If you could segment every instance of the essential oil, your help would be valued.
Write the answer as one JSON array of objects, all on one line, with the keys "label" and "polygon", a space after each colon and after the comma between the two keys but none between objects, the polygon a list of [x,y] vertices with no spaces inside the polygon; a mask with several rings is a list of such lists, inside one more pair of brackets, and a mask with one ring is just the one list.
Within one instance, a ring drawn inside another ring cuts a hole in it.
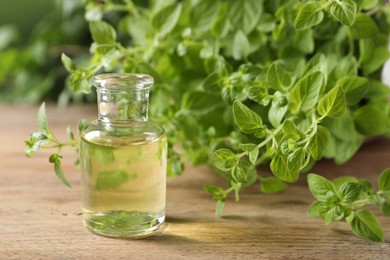
[{"label": "essential oil", "polygon": [[[104,88],[100,88],[99,119],[89,124],[83,131],[81,135],[80,156],[81,173],[83,190],[83,214],[84,222],[89,229],[96,234],[115,237],[133,237],[147,235],[158,229],[164,221],[165,217],[167,142],[164,131],[161,127],[147,119],[147,96],[145,92],[146,87],[130,89],[128,96],[124,90],[126,86],[124,81],[130,80],[132,84],[138,83],[136,74],[104,74],[100,79],[100,86],[105,79]],[[146,78],[150,83],[150,77]],[[146,77],[142,74],[141,79]]]}]

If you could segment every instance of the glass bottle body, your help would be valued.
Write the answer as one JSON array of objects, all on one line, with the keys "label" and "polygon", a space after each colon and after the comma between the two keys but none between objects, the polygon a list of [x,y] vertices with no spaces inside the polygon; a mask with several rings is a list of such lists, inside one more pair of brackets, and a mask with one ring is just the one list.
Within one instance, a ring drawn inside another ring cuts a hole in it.
[{"label": "glass bottle body", "polygon": [[83,192],[83,216],[85,225],[94,233],[107,236],[118,237],[133,237],[147,235],[158,229],[164,221],[165,215],[167,145],[166,137],[163,129],[152,121],[148,121],[144,110],[134,109],[134,106],[141,107],[139,102],[143,102],[143,106],[148,105],[143,98],[134,100],[134,91],[130,91],[129,95],[122,91],[119,101],[127,100],[125,107],[115,105],[118,101],[118,92],[109,94],[117,96],[115,98],[106,100],[105,105],[116,108],[109,110],[111,117],[107,120],[103,115],[108,111],[102,111],[102,99],[100,99],[99,109],[100,119],[92,122],[85,127],[81,135],[80,158]]}]

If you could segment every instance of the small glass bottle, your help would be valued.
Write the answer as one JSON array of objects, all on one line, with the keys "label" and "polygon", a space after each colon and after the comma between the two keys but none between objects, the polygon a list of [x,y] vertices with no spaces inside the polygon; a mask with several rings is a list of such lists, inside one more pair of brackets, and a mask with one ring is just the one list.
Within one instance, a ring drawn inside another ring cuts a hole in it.
[{"label": "small glass bottle", "polygon": [[165,216],[167,145],[164,129],[156,123],[148,120],[148,109],[149,89],[154,82],[152,77],[142,74],[112,73],[114,74],[101,74],[93,78],[93,85],[97,88],[99,119],[88,124],[81,133],[80,158],[82,184],[83,190],[83,216],[85,225],[96,234],[113,237],[134,237],[147,235],[157,230],[163,224]]}]

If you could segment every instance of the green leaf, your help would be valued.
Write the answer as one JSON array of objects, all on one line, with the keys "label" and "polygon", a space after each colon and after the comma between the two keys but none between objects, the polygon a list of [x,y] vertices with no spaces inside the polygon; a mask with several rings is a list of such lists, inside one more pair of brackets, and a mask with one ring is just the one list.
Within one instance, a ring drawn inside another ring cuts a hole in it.
[{"label": "green leaf", "polygon": [[268,193],[275,193],[280,192],[286,189],[287,185],[282,181],[277,178],[273,177],[268,177],[261,180],[260,187],[261,192]]},{"label": "green leaf", "polygon": [[336,190],[340,190],[340,187],[344,184],[350,182],[357,182],[357,179],[355,177],[349,176],[340,176],[342,177],[337,177],[337,178],[332,180],[333,184],[334,183]]},{"label": "green leaf", "polygon": [[322,72],[325,79],[326,79],[326,75],[328,74],[328,69],[327,60],[324,54],[320,53],[318,53],[312,57],[307,63],[305,66],[304,73],[302,74],[307,75],[311,74],[309,73],[318,72]]},{"label": "green leaf", "polygon": [[310,153],[313,158],[313,159],[318,160],[322,158],[325,149],[328,143],[330,136],[328,129],[324,127],[320,126],[319,125],[316,132],[313,136],[309,141],[309,145],[308,148]]},{"label": "green leaf", "polygon": [[359,7],[363,9],[364,10],[368,10],[373,8],[377,6],[379,0],[363,0],[361,1],[360,2]]},{"label": "green leaf", "polygon": [[222,87],[222,78],[219,74],[218,72],[214,72],[212,73],[206,77],[202,83],[202,86],[205,91],[209,92],[213,92],[220,91],[220,90]]},{"label": "green leaf", "polygon": [[330,12],[334,17],[335,18],[343,24],[349,26],[353,25],[355,21],[357,11],[357,7],[355,1],[351,0],[334,0],[331,5],[330,8]]},{"label": "green leaf", "polygon": [[245,59],[248,55],[250,51],[250,44],[248,39],[244,32],[243,32],[240,30],[236,32],[236,33],[233,40],[233,47],[232,54],[234,59],[236,60],[240,60]]},{"label": "green leaf", "polygon": [[390,55],[390,54],[389,50],[385,47],[379,47],[370,51],[367,55],[369,58],[364,60],[362,63],[363,63],[363,70],[368,74],[372,73],[376,71],[381,68],[384,63],[389,59]]},{"label": "green leaf", "polygon": [[59,154],[52,154],[49,158],[49,162],[54,164],[55,173],[59,179],[60,179],[62,183],[68,187],[71,187],[70,183],[68,181],[65,176],[61,166],[61,162],[62,156]]},{"label": "green leaf", "polygon": [[313,203],[312,203],[308,210],[308,215],[311,217],[321,217],[320,209],[323,205],[323,203],[321,202],[317,201]]},{"label": "green leaf", "polygon": [[43,146],[50,141],[49,140],[49,139],[46,134],[45,134],[41,132],[32,132],[30,135],[29,139],[25,141],[26,148],[25,149],[25,154],[27,157],[31,157]]},{"label": "green leaf", "polygon": [[368,79],[363,77],[355,76],[347,76],[343,77],[337,81],[336,86],[341,86],[343,89],[347,99],[347,103],[350,104],[355,104],[359,102],[363,97],[367,90],[369,85],[368,83]]},{"label": "green leaf", "polygon": [[256,28],[257,28],[257,30],[264,32],[271,32],[275,27],[276,22],[274,17],[268,13],[263,13],[260,19]]},{"label": "green leaf", "polygon": [[37,116],[38,129],[43,133],[47,135],[51,134],[50,133],[50,131],[48,127],[48,124],[46,115],[45,102],[43,102],[40,107],[38,111]]},{"label": "green leaf", "polygon": [[88,72],[83,70],[77,69],[70,74],[69,79],[69,83],[72,89],[72,91],[76,93],[81,92],[87,94],[91,92],[91,85],[90,80],[92,76]]},{"label": "green leaf", "polygon": [[306,5],[301,5],[297,15],[295,18],[294,23],[294,27],[298,30],[304,30],[312,27],[319,24],[323,19],[324,15],[322,11],[317,7],[317,4],[304,4]]},{"label": "green leaf", "polygon": [[328,210],[323,217],[324,219],[325,224],[328,224],[332,222],[333,221],[338,221],[344,218],[344,212],[341,206],[337,205],[335,205],[328,209]]},{"label": "green leaf", "polygon": [[226,192],[220,187],[212,185],[205,184],[204,186],[204,190],[209,193],[213,195],[213,199],[216,200],[220,200],[225,199],[226,195]]},{"label": "green leaf", "polygon": [[291,171],[288,167],[288,165],[287,158],[276,154],[272,160],[270,166],[272,171],[275,176],[284,181],[289,182],[295,182],[298,180],[299,176],[299,172],[297,171]]},{"label": "green leaf", "polygon": [[336,138],[336,147],[335,152],[336,150],[335,160],[337,164],[343,164],[349,160],[353,155],[355,155],[358,150],[361,146],[364,140],[363,136],[357,133],[352,133],[354,139],[350,140],[341,140]]},{"label": "green leaf", "polygon": [[384,233],[382,228],[380,224],[376,218],[372,213],[372,212],[366,209],[356,213],[356,215],[353,219],[351,224],[352,230],[355,234],[361,237],[372,241],[379,242],[383,242],[384,240]]},{"label": "green leaf", "polygon": [[213,24],[217,16],[219,9],[219,2],[217,1],[201,0],[191,9],[190,17],[191,21],[190,23],[193,28],[200,32],[209,30]]},{"label": "green leaf", "polygon": [[320,115],[324,116],[337,117],[341,116],[344,112],[346,107],[346,101],[344,92],[342,88],[343,87],[337,86],[331,90],[324,96],[320,99],[317,110]]},{"label": "green leaf", "polygon": [[262,87],[254,86],[253,86],[248,89],[248,98],[254,101],[263,106],[267,106],[269,103],[271,98],[270,97],[267,92],[267,89]]},{"label": "green leaf", "polygon": [[62,63],[65,68],[68,72],[71,72],[77,69],[75,64],[73,62],[70,57],[69,58],[66,54],[62,53],[61,58]]},{"label": "green leaf", "polygon": [[306,153],[304,148],[302,147],[300,147],[298,148],[287,156],[287,166],[290,172],[299,172],[305,165],[304,166],[305,159],[305,155]]},{"label": "green leaf", "polygon": [[273,88],[277,89],[281,89],[289,87],[292,82],[292,77],[290,73],[286,70],[277,62],[273,62],[269,68],[267,72],[267,81]]},{"label": "green leaf", "polygon": [[130,174],[124,170],[123,170],[117,169],[119,170],[104,171],[98,172],[96,179],[96,181],[95,186],[98,191],[102,191],[111,190],[117,188],[129,180],[134,179],[138,177],[138,173],[134,173]]},{"label": "green leaf", "polygon": [[179,156],[170,156],[168,161],[167,168],[167,175],[171,177],[174,176],[178,176],[182,174],[184,170],[184,164],[182,160],[181,160]]},{"label": "green leaf", "polygon": [[93,40],[98,44],[114,44],[116,41],[116,33],[114,28],[109,24],[103,21],[93,21],[89,23],[89,27],[91,34]]},{"label": "green leaf", "polygon": [[390,216],[390,201],[385,201],[381,206],[382,213],[386,216]]},{"label": "green leaf", "polygon": [[152,16],[151,21],[153,28],[158,32],[161,37],[165,36],[172,31],[178,22],[181,14],[182,8],[182,4],[173,3],[173,4],[167,6],[163,8],[156,13]]},{"label": "green leaf", "polygon": [[353,114],[357,130],[362,134],[367,135],[378,135],[383,134],[389,131],[390,127],[390,119],[386,112],[373,105],[366,105],[356,110]]},{"label": "green leaf", "polygon": [[331,197],[335,197],[337,194],[334,184],[328,180],[323,177],[316,174],[310,173],[312,174],[308,174],[307,179],[310,191],[317,200],[321,202],[327,202],[327,200]]},{"label": "green leaf", "polygon": [[183,96],[181,105],[182,109],[186,109],[194,113],[205,114],[203,113],[208,113],[213,110],[220,106],[222,101],[220,95],[216,95],[211,93],[206,92],[197,90],[193,90],[195,91],[190,91],[185,93]]},{"label": "green leaf", "polygon": [[379,179],[379,190],[382,192],[390,192],[390,168],[387,168],[380,174]]},{"label": "green leaf", "polygon": [[227,171],[232,169],[238,162],[238,158],[235,153],[234,153],[230,150],[225,148],[217,150],[213,153],[212,158],[212,162],[214,166],[223,171]]},{"label": "green leaf", "polygon": [[366,38],[375,37],[379,32],[378,28],[374,20],[368,15],[363,13],[359,13],[356,17],[355,23],[351,26],[351,30],[354,37],[359,39],[364,38]]},{"label": "green leaf", "polygon": [[343,184],[342,184],[340,188],[339,189],[339,195],[342,202],[347,203],[351,203],[359,199],[360,196],[364,188],[360,183],[356,182],[348,182]]},{"label": "green leaf", "polygon": [[309,74],[304,77],[296,83],[291,92],[291,100],[293,101],[294,105],[292,108],[293,111],[297,111],[301,110],[306,111],[310,109],[317,104],[318,99],[320,91],[322,87],[324,80],[323,74],[318,71]]},{"label": "green leaf", "polygon": [[212,194],[218,193],[223,189],[217,186],[206,184],[204,186],[204,190],[209,193]]},{"label": "green leaf", "polygon": [[231,173],[232,178],[235,182],[240,183],[247,183],[248,179],[245,169],[240,163],[238,163],[232,168]]},{"label": "green leaf", "polygon": [[262,13],[263,9],[263,1],[259,0],[235,0],[229,3],[228,8],[228,16],[230,20],[231,25],[237,30],[242,30],[247,36],[253,30],[258,23],[258,21]]},{"label": "green leaf", "polygon": [[71,140],[75,140],[74,134],[73,133],[69,125],[66,129],[67,134],[68,136]]},{"label": "green leaf", "polygon": [[216,217],[221,217],[225,204],[225,200],[218,200],[216,204],[215,213]]},{"label": "green leaf", "polygon": [[283,123],[282,132],[287,136],[290,138],[298,140],[305,137],[305,136],[296,126],[291,120],[285,120]]},{"label": "green leaf", "polygon": [[241,102],[237,100],[233,102],[233,112],[234,120],[238,128],[243,132],[248,134],[253,133],[258,129],[262,129],[262,121],[259,115],[253,111],[251,110]]},{"label": "green leaf", "polygon": [[259,152],[259,148],[257,148],[257,145],[253,144],[239,144],[240,149],[246,152],[248,152],[249,160],[253,165],[255,165]]},{"label": "green leaf", "polygon": [[78,128],[77,128],[78,130],[79,136],[87,125],[88,123],[88,121],[83,119],[79,121],[78,124]]},{"label": "green leaf", "polygon": [[268,111],[268,118],[273,127],[277,128],[281,123],[288,109],[288,107],[286,106],[281,107],[278,101],[273,101],[269,110]]},{"label": "green leaf", "polygon": [[259,154],[259,149],[253,149],[253,150],[249,152],[249,161],[254,165],[255,165]]},{"label": "green leaf", "polygon": [[300,30],[296,32],[293,39],[293,43],[294,47],[298,49],[300,51],[308,54],[313,53],[315,48],[315,44],[313,34],[313,29],[307,29],[303,30]]}]

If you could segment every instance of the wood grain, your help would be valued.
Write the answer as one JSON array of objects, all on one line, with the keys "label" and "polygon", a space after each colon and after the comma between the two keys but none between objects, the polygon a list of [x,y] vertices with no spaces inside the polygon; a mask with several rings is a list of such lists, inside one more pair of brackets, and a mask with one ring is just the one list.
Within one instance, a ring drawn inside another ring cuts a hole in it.
[{"label": "wood grain", "polygon": [[[390,218],[383,217],[379,211],[375,210],[384,228],[386,235],[386,243],[374,243],[354,236],[346,223],[333,223],[325,226],[321,220],[310,218],[306,215],[306,210],[313,200],[302,175],[298,183],[290,185],[288,189],[282,193],[275,195],[259,194],[256,185],[242,193],[240,202],[228,201],[223,218],[219,219],[214,217],[214,203],[202,187],[204,183],[215,184],[222,184],[217,176],[205,166],[197,168],[188,167],[183,176],[168,180],[167,208],[167,223],[161,232],[154,236],[138,240],[106,238],[92,234],[82,225],[81,206],[81,191],[78,169],[72,166],[75,156],[71,150],[64,150],[64,167],[73,188],[69,189],[59,182],[53,172],[52,166],[46,161],[50,152],[37,153],[33,159],[29,159],[24,156],[24,141],[32,130],[36,129],[35,116],[38,107],[0,105],[0,259],[186,259],[390,259]],[[390,141],[385,139],[374,139],[367,143],[349,163],[339,167],[330,161],[320,161],[313,171],[331,178],[343,175],[354,175],[375,180],[382,169],[390,166]],[[49,124],[59,138],[66,138],[65,127],[70,124],[75,130],[77,121],[82,118],[93,119],[96,114],[94,106],[72,106],[63,111],[49,105],[48,110]]]}]

